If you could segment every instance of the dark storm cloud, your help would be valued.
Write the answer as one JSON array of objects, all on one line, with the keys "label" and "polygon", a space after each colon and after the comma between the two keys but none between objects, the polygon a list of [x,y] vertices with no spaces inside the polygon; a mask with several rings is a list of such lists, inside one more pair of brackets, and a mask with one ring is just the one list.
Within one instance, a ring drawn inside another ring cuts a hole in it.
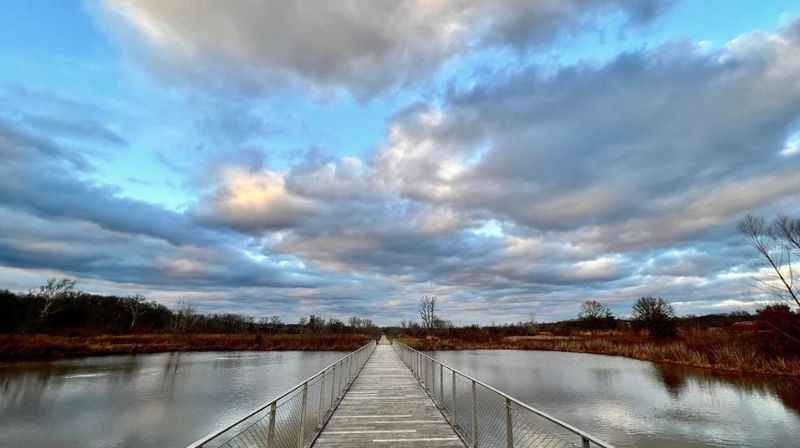
[{"label": "dark storm cloud", "polygon": [[299,80],[318,88],[345,88],[359,95],[371,95],[386,88],[422,80],[434,73],[443,63],[457,54],[489,48],[512,48],[523,50],[549,42],[561,35],[581,32],[606,16],[622,14],[630,25],[639,25],[653,19],[672,2],[667,0],[564,0],[556,2],[535,2],[519,0],[453,0],[449,1],[387,0],[362,0],[346,3],[295,0],[283,1],[222,3],[213,1],[170,1],[109,2],[102,15],[120,21],[132,28],[130,37],[143,41],[151,48],[143,57],[151,59],[157,69],[216,84],[227,82],[233,77],[240,88],[273,89],[276,81]]}]

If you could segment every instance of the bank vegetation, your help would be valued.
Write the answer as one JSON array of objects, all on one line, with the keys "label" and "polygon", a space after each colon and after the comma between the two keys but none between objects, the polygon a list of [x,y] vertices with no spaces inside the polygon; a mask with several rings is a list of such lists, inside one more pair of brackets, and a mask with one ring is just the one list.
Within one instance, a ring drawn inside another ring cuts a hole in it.
[{"label": "bank vegetation", "polygon": [[47,359],[101,355],[150,353],[179,351],[310,350],[352,351],[378,335],[380,330],[368,319],[355,316],[346,321],[313,315],[303,317],[296,323],[286,323],[277,315],[260,318],[230,313],[199,313],[186,302],[170,308],[140,296],[123,297],[92,294],[78,290],[74,281],[67,279],[51,279],[39,288],[21,294],[0,290],[0,360]]}]

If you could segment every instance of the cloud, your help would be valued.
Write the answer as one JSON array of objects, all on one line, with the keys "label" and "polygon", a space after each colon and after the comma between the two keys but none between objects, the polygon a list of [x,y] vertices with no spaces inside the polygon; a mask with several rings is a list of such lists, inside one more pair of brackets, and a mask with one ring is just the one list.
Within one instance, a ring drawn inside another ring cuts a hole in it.
[{"label": "cloud", "polygon": [[[0,265],[46,272],[57,272],[82,278],[169,289],[176,284],[198,288],[313,288],[335,283],[335,279],[326,278],[324,273],[307,269],[290,256],[250,257],[247,246],[229,232],[212,228],[197,220],[196,216],[166,209],[158,205],[123,197],[118,189],[90,181],[93,166],[87,159],[45,136],[49,130],[41,129],[40,135],[0,117],[0,154],[5,162],[0,167]],[[268,197],[270,190],[256,198],[246,197],[251,191],[238,190],[229,209]]]},{"label": "cloud", "polygon": [[298,225],[304,220],[314,217],[320,208],[315,202],[296,195],[286,190],[283,176],[278,173],[265,170],[253,171],[237,168],[228,168],[221,171],[219,183],[211,194],[201,200],[200,205],[194,212],[199,219],[204,222],[236,229],[245,232],[258,232],[268,230],[277,230]]},{"label": "cloud", "polygon": [[601,18],[619,13],[632,25],[639,25],[655,18],[672,2],[667,0],[572,0],[531,2],[516,0],[357,0],[345,4],[302,0],[282,1],[243,1],[232,4],[212,1],[121,1],[108,1],[101,14],[104,18],[129,27],[126,39],[141,41],[147,46],[146,57],[160,70],[214,83],[232,81],[247,89],[269,89],[281,81],[298,81],[320,89],[347,89],[361,96],[368,96],[391,87],[415,82],[428,77],[455,55],[488,48],[508,48],[521,51],[548,43],[561,35],[577,33],[597,23]]},{"label": "cloud", "polygon": [[[295,254],[345,271],[370,272],[395,279],[406,288],[426,283],[429,291],[483,298],[488,304],[512,298],[538,303],[550,296],[630,301],[641,295],[738,297],[753,292],[749,286],[724,276],[733,269],[752,268],[753,256],[735,232],[735,222],[750,210],[768,211],[800,194],[797,161],[781,155],[800,117],[800,42],[797,22],[773,34],[758,32],[743,35],[715,51],[682,41],[624,54],[605,64],[569,66],[547,76],[535,68],[478,80],[469,90],[452,90],[441,104],[412,106],[391,124],[383,146],[365,160],[351,158],[307,164],[288,173],[284,185],[297,194],[329,205],[312,222],[298,222],[282,231],[272,249]],[[425,220],[442,224],[438,232],[427,233]],[[479,231],[489,221],[500,229],[488,235]]]},{"label": "cloud", "polygon": [[687,238],[735,219],[746,211],[797,193],[796,162],[780,155],[800,116],[800,41],[796,23],[776,34],[753,33],[736,38],[719,51],[702,51],[688,42],[670,43],[657,48],[624,54],[600,66],[577,65],[565,67],[550,76],[533,67],[509,75],[484,79],[468,90],[451,92],[444,104],[413,110],[393,124],[387,144],[375,158],[372,176],[394,185],[405,197],[460,209],[483,210],[535,229],[560,231],[589,230],[595,242],[609,241],[611,247],[642,246],[660,238],[670,242]]},{"label": "cloud", "polygon": [[65,138],[80,140],[86,140],[118,146],[123,146],[127,145],[127,141],[116,132],[98,122],[87,120],[56,119],[50,116],[31,115],[26,117],[25,121],[32,127],[45,132],[51,135],[59,135]]},{"label": "cloud", "polygon": [[[763,299],[747,282],[760,269],[751,250],[735,232],[735,224],[746,211],[797,211],[800,160],[789,151],[796,143],[800,113],[800,21],[772,33],[751,31],[715,49],[681,40],[625,53],[600,64],[577,63],[552,69],[529,65],[506,71],[478,73],[467,86],[456,84],[431,101],[413,104],[392,116],[385,135],[366,154],[334,156],[315,148],[281,166],[269,158],[272,127],[265,110],[234,95],[219,102],[189,98],[185,124],[198,133],[191,143],[191,155],[172,168],[191,198],[181,212],[132,198],[121,188],[98,182],[88,141],[123,148],[102,134],[65,137],[67,129],[29,125],[17,111],[0,111],[0,279],[13,270],[74,275],[104,291],[147,291],[168,302],[188,296],[205,310],[294,315],[313,311],[343,317],[351,313],[370,314],[382,324],[413,317],[419,296],[438,294],[447,317],[461,323],[518,320],[533,312],[543,319],[574,317],[580,302],[595,297],[624,315],[638,296],[657,295],[680,301],[683,312],[753,306]],[[383,89],[417,79],[395,68],[413,63],[434,70],[459,52],[504,45],[524,52],[622,7],[631,23],[641,23],[659,12],[624,2],[503,2],[393,3],[385,8],[418,8],[385,29],[369,28],[376,5],[354,2],[351,9],[334,9],[329,4],[284,3],[273,8],[280,19],[264,24],[278,36],[307,30],[312,17],[322,26],[351,24],[323,37],[310,32],[289,41],[252,42],[255,24],[238,22],[243,2],[218,11],[216,3],[200,4],[186,15],[188,22],[175,22],[181,4],[126,3],[126,12],[172,60],[196,61],[200,70],[239,66],[246,72],[288,77],[326,88]],[[202,14],[210,30],[223,22],[236,25],[210,43],[193,27],[194,14]],[[41,114],[58,123],[99,123],[93,111],[71,120],[57,110]],[[406,40],[409,28],[425,25],[436,29],[425,46]],[[447,20],[464,26],[446,46],[437,37]],[[126,152],[139,149],[119,130]],[[34,101],[49,101],[46,93],[26,93]],[[352,70],[370,53],[363,73]],[[315,8],[316,15],[300,13],[299,6]]]}]

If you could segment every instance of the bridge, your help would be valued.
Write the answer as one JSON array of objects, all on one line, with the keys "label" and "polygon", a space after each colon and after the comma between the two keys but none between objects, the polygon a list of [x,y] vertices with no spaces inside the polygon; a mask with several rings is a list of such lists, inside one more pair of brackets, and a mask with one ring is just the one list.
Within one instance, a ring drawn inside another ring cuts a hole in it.
[{"label": "bridge", "polygon": [[452,368],[423,353],[398,342],[391,344],[383,335],[378,343],[374,341],[343,357],[291,389],[227,426],[193,443],[189,448],[331,448],[394,447],[537,448],[613,448],[610,444],[534,408],[462,372]]}]

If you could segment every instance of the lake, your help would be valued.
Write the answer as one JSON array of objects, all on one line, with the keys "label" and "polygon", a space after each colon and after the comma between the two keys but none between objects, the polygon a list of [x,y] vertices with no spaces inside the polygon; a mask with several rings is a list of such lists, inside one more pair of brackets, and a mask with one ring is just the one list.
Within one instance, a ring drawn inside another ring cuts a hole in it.
[{"label": "lake", "polygon": [[[103,357],[47,362],[0,364],[0,447],[50,448],[121,447],[183,447],[284,391],[343,355],[335,352],[205,352]],[[432,353],[444,362],[622,448],[627,447],[798,447],[797,436],[800,432],[800,386],[796,381],[771,378],[724,377],[695,369],[678,368],[622,358],[596,355],[550,352],[489,350]]]},{"label": "lake", "polygon": [[100,357],[50,362],[20,363],[0,363],[0,447],[63,448],[183,447],[271,399],[344,355],[339,352],[202,352]]},{"label": "lake", "polygon": [[570,353],[502,350],[431,352],[432,356],[452,367],[485,382],[534,407],[547,412],[618,447],[660,448],[673,447],[723,447],[782,448],[800,445],[800,382],[795,380],[763,377],[722,376],[698,369],[691,369],[610,356]]}]

